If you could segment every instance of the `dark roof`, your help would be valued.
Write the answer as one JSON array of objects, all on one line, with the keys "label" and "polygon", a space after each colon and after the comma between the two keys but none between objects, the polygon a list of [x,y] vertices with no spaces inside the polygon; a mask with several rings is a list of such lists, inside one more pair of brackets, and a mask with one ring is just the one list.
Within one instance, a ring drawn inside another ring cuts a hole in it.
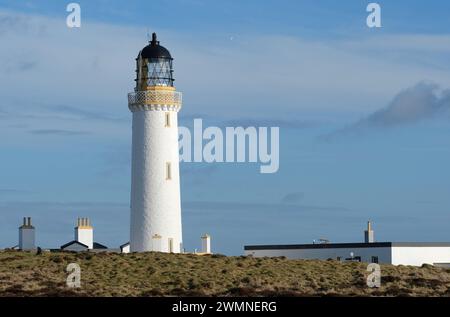
[{"label": "dark roof", "polygon": [[320,249],[343,248],[369,248],[392,247],[450,247],[450,242],[375,242],[373,243],[335,243],[313,244],[305,244],[283,245],[256,245],[244,246],[244,250],[256,250],[293,249]]},{"label": "dark roof", "polygon": [[87,248],[88,248],[88,246],[78,241],[74,240],[72,241],[71,241],[61,246],[60,248],[63,249],[73,244],[78,244]]},{"label": "dark roof", "polygon": [[152,33],[152,40],[150,44],[143,48],[140,54],[142,58],[159,58],[172,59],[170,52],[164,47],[160,45],[156,38],[156,33]]},{"label": "dark roof", "polygon": [[392,242],[392,246],[395,247],[450,247],[450,242]]},{"label": "dark roof", "polygon": [[107,249],[108,247],[99,243],[95,242],[93,244],[93,249]]},{"label": "dark roof", "polygon": [[125,243],[121,245],[120,244],[120,248],[122,248],[128,245],[130,245],[130,242],[126,242],[128,243]]}]

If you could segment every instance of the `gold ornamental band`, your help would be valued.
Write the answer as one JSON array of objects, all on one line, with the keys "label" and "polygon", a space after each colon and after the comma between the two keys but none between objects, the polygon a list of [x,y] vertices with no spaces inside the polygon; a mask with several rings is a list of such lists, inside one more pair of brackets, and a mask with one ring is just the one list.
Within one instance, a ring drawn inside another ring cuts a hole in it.
[{"label": "gold ornamental band", "polygon": [[158,89],[153,89],[151,90],[139,91],[128,94],[128,102],[130,106],[137,105],[149,105],[154,104],[165,105],[169,105],[180,106],[182,103],[182,94],[174,90]]}]

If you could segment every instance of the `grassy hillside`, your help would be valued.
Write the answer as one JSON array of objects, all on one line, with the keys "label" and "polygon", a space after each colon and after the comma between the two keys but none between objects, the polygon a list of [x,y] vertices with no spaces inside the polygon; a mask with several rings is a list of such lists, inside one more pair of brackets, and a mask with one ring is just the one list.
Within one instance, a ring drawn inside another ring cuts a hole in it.
[{"label": "grassy hillside", "polygon": [[[1,251],[0,256],[0,296],[195,296],[228,295],[247,296],[338,296],[342,295],[357,296],[365,295],[388,296],[450,296],[450,271],[429,266],[419,268],[399,266],[382,266],[382,286],[379,290],[366,287],[367,265],[360,263],[340,263],[336,261],[323,261],[289,260],[282,258],[227,257],[219,255],[198,256],[186,254],[182,255],[158,253],[129,254],[97,253],[45,253],[38,255],[33,253],[13,251]],[[77,289],[68,288],[65,282],[68,274],[65,270],[67,265],[74,262],[81,266],[81,288]]]}]

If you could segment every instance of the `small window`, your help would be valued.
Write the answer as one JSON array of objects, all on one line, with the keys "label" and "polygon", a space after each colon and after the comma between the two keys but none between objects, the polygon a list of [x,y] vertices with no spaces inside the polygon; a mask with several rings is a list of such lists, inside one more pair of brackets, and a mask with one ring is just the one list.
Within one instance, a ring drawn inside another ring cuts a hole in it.
[{"label": "small window", "polygon": [[170,117],[170,112],[166,112],[165,115],[165,127],[169,127],[171,126]]},{"label": "small window", "polygon": [[171,164],[172,163],[168,162],[166,164],[166,180],[171,180]]},{"label": "small window", "polygon": [[361,262],[361,257],[359,256],[353,256],[355,257],[345,258],[345,261],[352,262]]},{"label": "small window", "polygon": [[371,263],[379,263],[379,259],[378,256],[372,256],[371,259]]},{"label": "small window", "polygon": [[169,238],[168,240],[169,248],[169,253],[173,253],[174,252],[173,247],[173,238]]},{"label": "small window", "polygon": [[337,261],[341,261],[342,259],[339,255],[336,259]]}]

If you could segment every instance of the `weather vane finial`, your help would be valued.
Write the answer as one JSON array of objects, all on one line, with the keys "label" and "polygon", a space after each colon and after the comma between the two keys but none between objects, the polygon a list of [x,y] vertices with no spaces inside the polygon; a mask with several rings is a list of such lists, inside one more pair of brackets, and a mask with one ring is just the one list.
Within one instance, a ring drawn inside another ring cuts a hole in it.
[{"label": "weather vane finial", "polygon": [[157,40],[157,36],[155,32],[152,33],[152,38],[151,45],[158,45],[159,43]]}]

